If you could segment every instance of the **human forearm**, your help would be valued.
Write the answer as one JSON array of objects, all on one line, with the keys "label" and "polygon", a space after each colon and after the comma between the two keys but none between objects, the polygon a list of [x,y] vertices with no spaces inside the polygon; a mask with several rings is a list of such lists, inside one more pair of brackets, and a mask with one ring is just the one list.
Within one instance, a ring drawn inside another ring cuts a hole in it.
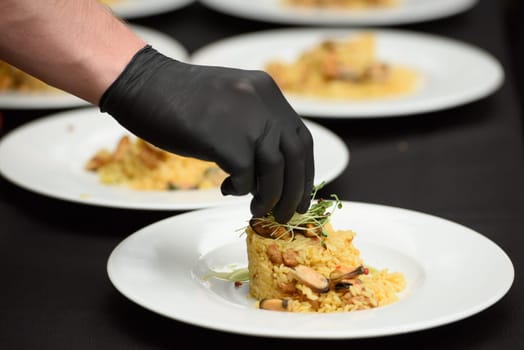
[{"label": "human forearm", "polygon": [[0,0],[0,58],[54,86],[78,96],[94,104],[98,104],[101,95],[118,76],[132,57],[145,43],[138,37],[122,22],[113,16],[109,10],[95,0],[48,0],[44,1],[24,0]]}]

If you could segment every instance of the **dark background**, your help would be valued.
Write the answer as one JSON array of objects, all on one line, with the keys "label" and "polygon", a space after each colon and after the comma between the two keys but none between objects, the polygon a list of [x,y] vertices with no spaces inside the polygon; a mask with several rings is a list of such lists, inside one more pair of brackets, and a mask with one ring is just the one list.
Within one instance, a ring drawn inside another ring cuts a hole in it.
[{"label": "dark background", "polygon": [[[524,71],[521,67],[524,51],[522,40],[524,8],[521,1],[498,1],[482,0],[467,12],[444,19],[395,27],[441,35],[469,42],[489,52],[499,59],[505,68],[506,79],[502,88],[489,97],[457,108],[407,117],[357,120],[314,119],[338,134],[350,148],[351,158],[346,171],[324,188],[321,194],[337,193],[342,200],[370,202],[416,210],[439,216],[472,228],[491,239],[507,252],[515,267],[515,282],[506,296],[490,308],[464,320],[426,331],[372,339],[328,341],[275,339],[236,335],[191,326],[154,314],[127,300],[114,289],[106,275],[106,259],[119,242],[142,227],[179,212],[128,210],[86,206],[48,198],[22,189],[0,177],[0,349],[166,349],[185,346],[241,347],[283,344],[292,347],[313,345],[342,346],[377,349],[386,347],[436,349],[524,349],[524,307],[522,278],[524,239],[524,167],[522,109],[521,102],[524,89]],[[160,15],[129,21],[165,32],[183,44],[190,53],[215,40],[243,33],[288,26],[245,20],[216,12],[196,3],[185,8]],[[2,135],[20,125],[59,110],[2,110],[3,120]],[[457,273],[465,273],[473,266],[457,266]]]}]

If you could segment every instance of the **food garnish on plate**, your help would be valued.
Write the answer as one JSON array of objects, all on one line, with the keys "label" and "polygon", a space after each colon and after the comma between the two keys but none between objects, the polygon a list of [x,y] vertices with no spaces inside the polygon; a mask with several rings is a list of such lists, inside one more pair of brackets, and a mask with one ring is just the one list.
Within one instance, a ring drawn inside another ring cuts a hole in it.
[{"label": "food garnish on plate", "polygon": [[397,96],[409,94],[416,89],[419,78],[418,72],[414,69],[397,64],[383,61],[377,57],[376,40],[375,34],[371,32],[362,32],[343,38],[334,38],[326,39],[310,48],[302,51],[294,61],[272,60],[267,62],[264,68],[273,78],[281,89],[289,94],[320,98],[355,100],[365,100]]},{"label": "food garnish on plate", "polygon": [[177,190],[218,188],[227,175],[216,163],[177,155],[163,150],[139,138],[132,139],[129,135],[124,135],[119,140],[115,148],[111,151],[105,148],[99,150],[85,163],[85,169],[97,173],[100,183],[110,185],[124,185],[137,190]]}]

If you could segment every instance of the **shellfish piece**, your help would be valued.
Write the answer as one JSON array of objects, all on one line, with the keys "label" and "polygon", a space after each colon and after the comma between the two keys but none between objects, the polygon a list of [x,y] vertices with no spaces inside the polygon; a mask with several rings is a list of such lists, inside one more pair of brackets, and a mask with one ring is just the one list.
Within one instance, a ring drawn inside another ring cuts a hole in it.
[{"label": "shellfish piece", "polygon": [[264,221],[263,219],[255,218],[251,218],[249,222],[250,227],[252,228],[254,232],[255,232],[261,236],[266,237],[270,237],[272,230],[272,229],[265,225],[264,226]]},{"label": "shellfish piece", "polygon": [[345,290],[349,289],[352,285],[352,283],[343,281],[341,282],[337,282],[334,286],[334,288],[336,291]]},{"label": "shellfish piece", "polygon": [[320,226],[316,226],[313,224],[306,224],[299,228],[295,229],[294,232],[296,233],[300,233],[309,238],[320,237],[322,233],[322,227]]},{"label": "shellfish piece", "polygon": [[329,291],[330,287],[330,280],[320,273],[316,271],[312,268],[304,265],[297,265],[294,269],[296,279],[311,288],[315,291],[321,293],[325,293]]},{"label": "shellfish piece", "polygon": [[299,265],[298,257],[298,253],[294,250],[290,249],[286,249],[282,254],[282,259],[284,264],[289,267],[294,267],[298,265]]},{"label": "shellfish piece", "polygon": [[332,271],[330,275],[330,279],[333,281],[350,280],[360,275],[365,274],[367,273],[365,268],[361,265],[351,271],[344,273],[343,270],[336,270]]},{"label": "shellfish piece", "polygon": [[280,250],[277,244],[272,244],[267,246],[266,250],[266,254],[271,262],[271,263],[275,265],[279,265],[283,263],[283,254]]},{"label": "shellfish piece", "polygon": [[287,232],[285,228],[281,226],[273,227],[268,223],[268,221],[262,218],[251,218],[249,222],[250,227],[252,228],[254,232],[263,237],[277,239],[290,239],[291,237],[290,232]]},{"label": "shellfish piece", "polygon": [[263,299],[259,301],[259,308],[261,309],[277,311],[287,311],[289,303],[287,299],[270,298],[268,299]]},{"label": "shellfish piece", "polygon": [[344,266],[339,266],[330,272],[329,278],[333,281],[339,280],[346,274],[353,271],[354,269],[354,267]]}]

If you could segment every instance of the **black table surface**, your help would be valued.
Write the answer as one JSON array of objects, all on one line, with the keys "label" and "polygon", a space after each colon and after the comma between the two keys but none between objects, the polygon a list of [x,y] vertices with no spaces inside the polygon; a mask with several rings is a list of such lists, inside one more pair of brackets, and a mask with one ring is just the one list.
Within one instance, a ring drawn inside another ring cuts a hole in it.
[{"label": "black table surface", "polygon": [[[179,346],[182,339],[190,342],[190,346],[207,344],[229,347],[282,344],[291,346],[318,345],[322,342],[361,348],[379,348],[383,347],[437,349],[524,349],[524,287],[522,282],[524,262],[524,173],[523,134],[517,77],[511,37],[507,32],[507,17],[501,1],[481,0],[476,6],[464,13],[447,18],[397,28],[437,34],[465,41],[487,50],[501,61],[507,74],[504,84],[496,93],[479,101],[447,110],[407,117],[368,119],[315,119],[341,137],[350,149],[351,157],[347,169],[321,191],[327,194],[336,192],[342,200],[376,203],[421,211],[448,219],[476,230],[495,242],[510,256],[515,268],[515,280],[510,290],[500,301],[483,311],[465,319],[435,328],[406,334],[363,339],[333,340],[309,340],[257,337],[217,331],[186,324],[155,314],[128,300],[113,287],[106,274],[107,259],[115,246],[135,231],[156,221],[181,212],[131,210],[79,205],[44,196],[19,188],[0,176],[0,349],[167,349]],[[213,41],[243,33],[287,26],[248,20],[222,14],[197,3],[168,13],[129,21],[165,32],[183,44],[190,53]],[[3,110],[2,135],[27,122],[47,115],[57,110]],[[472,266],[457,266],[457,273],[466,273]]]}]

